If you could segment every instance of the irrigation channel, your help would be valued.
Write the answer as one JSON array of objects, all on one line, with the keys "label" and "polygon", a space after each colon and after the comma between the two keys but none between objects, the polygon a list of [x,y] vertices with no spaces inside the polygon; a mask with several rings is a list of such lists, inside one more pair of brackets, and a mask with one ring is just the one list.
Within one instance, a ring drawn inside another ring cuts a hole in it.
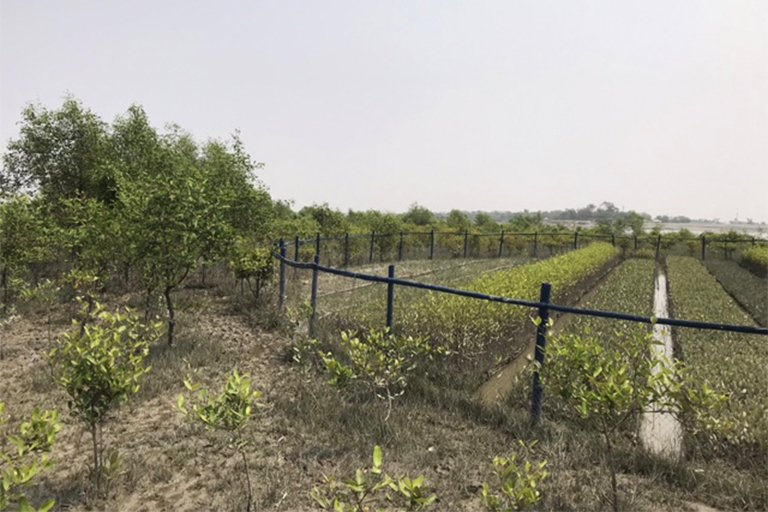
[{"label": "irrigation channel", "polygon": [[[650,404],[649,411],[643,414],[640,429],[640,438],[648,450],[654,454],[671,458],[677,458],[681,455],[682,439],[682,427],[672,412],[668,410],[657,410],[656,404]],[[663,364],[669,365],[673,360],[673,345],[670,327],[662,324],[654,324],[652,332],[653,338],[656,343],[651,348],[661,359]],[[654,304],[654,316],[665,318],[668,314],[668,307],[667,280],[663,270],[659,268],[655,281]],[[653,371],[657,374],[660,369],[657,365]]]}]

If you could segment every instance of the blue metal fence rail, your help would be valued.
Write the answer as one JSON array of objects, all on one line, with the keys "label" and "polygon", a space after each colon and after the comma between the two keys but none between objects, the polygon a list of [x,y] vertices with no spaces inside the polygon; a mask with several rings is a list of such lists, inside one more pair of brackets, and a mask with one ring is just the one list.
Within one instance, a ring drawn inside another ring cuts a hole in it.
[{"label": "blue metal fence rail", "polygon": [[[282,240],[279,244],[279,251],[275,256],[280,262],[280,274],[278,307],[281,312],[285,305],[286,265],[294,268],[312,270],[311,316],[309,323],[310,336],[314,335],[317,315],[317,286],[319,272],[375,283],[387,284],[387,298],[386,325],[390,332],[394,331],[394,295],[395,285],[425,290],[485,301],[539,309],[540,322],[537,327],[535,358],[542,367],[545,359],[546,345],[547,323],[551,311],[586,316],[605,318],[647,324],[658,324],[676,327],[711,330],[768,336],[768,327],[760,327],[642,316],[623,313],[560,305],[550,302],[551,288],[550,283],[542,283],[539,302],[499,296],[396,278],[394,265],[389,266],[387,276],[362,273],[321,265],[319,253],[315,253],[314,262],[303,262],[289,259],[286,255],[286,245]],[[534,372],[531,416],[534,423],[538,421],[540,415],[543,392],[539,379],[538,371]]]}]

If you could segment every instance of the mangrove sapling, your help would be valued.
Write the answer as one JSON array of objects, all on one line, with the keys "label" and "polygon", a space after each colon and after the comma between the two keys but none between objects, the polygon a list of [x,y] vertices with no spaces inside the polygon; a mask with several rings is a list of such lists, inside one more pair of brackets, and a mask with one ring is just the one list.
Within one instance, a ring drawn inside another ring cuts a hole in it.
[{"label": "mangrove sapling", "polygon": [[273,269],[273,257],[272,252],[269,248],[257,247],[254,240],[243,237],[237,237],[233,248],[229,266],[233,272],[236,279],[240,284],[242,294],[244,282],[246,283],[254,298],[258,301],[261,289],[271,276]]},{"label": "mangrove sapling", "polygon": [[49,354],[55,380],[69,396],[68,405],[71,414],[86,424],[91,435],[92,449],[93,479],[97,495],[101,494],[101,478],[105,449],[103,437],[103,427],[112,411],[140,389],[140,379],[151,369],[144,363],[149,351],[149,344],[160,337],[160,324],[146,325],[140,322],[136,314],[129,310],[111,313],[97,302],[92,305],[84,304],[81,321],[73,320],[73,329],[59,339],[56,346]]},{"label": "mangrove sapling", "polygon": [[210,396],[209,390],[202,388],[200,384],[191,383],[189,379],[185,379],[184,384],[189,391],[196,396],[194,401],[187,407],[187,400],[183,395],[179,395],[177,405],[178,410],[183,414],[201,423],[208,429],[225,432],[232,436],[230,440],[236,452],[240,454],[242,458],[246,479],[247,501],[247,511],[251,512],[252,502],[251,482],[245,449],[248,443],[243,436],[243,432],[251,417],[256,402],[262,395],[260,391],[253,390],[251,377],[234,370],[227,380],[224,390],[218,395]]},{"label": "mangrove sapling", "polygon": [[513,454],[508,457],[495,457],[492,462],[494,471],[498,481],[498,493],[494,492],[491,485],[484,481],[482,491],[482,500],[487,509],[493,512],[511,512],[531,508],[541,501],[541,493],[540,489],[541,483],[550,475],[546,469],[547,461],[532,463],[528,458],[537,442],[527,444],[519,439],[518,444],[523,450],[526,456],[523,460],[518,460],[518,454]]},{"label": "mangrove sapling", "polygon": [[314,487],[310,494],[311,498],[320,508],[340,512],[366,512],[373,509],[372,505],[385,501],[395,506],[396,510],[419,511],[430,507],[437,499],[436,494],[430,492],[423,476],[419,476],[413,479],[407,476],[393,478],[383,472],[383,457],[381,447],[376,445],[373,450],[373,463],[370,469],[357,469],[353,477],[344,482],[340,482],[332,478],[326,477],[323,487]]},{"label": "mangrove sapling", "polygon": [[6,420],[4,403],[0,402],[0,446],[0,511],[4,511],[11,505],[16,504],[21,512],[46,512],[52,509],[55,504],[55,499],[51,499],[40,508],[34,508],[29,502],[22,489],[30,484],[36,476],[53,465],[49,454],[56,440],[57,435],[61,428],[58,411],[40,411],[35,409],[29,420],[21,423],[18,434],[12,435],[5,431]]},{"label": "mangrove sapling", "polygon": [[619,511],[616,448],[619,435],[632,418],[636,418],[654,404],[656,412],[667,411],[681,417],[693,415],[700,418],[723,401],[723,397],[712,391],[707,384],[696,380],[687,372],[681,370],[681,366],[667,362],[664,358],[650,348],[655,342],[649,334],[635,332],[620,336],[609,344],[593,337],[589,331],[555,337],[548,348],[547,363],[541,371],[543,382],[550,396],[555,397],[564,404],[564,412],[588,429],[599,432],[605,443],[605,464],[611,479],[611,496],[609,500],[614,511]]},{"label": "mangrove sapling", "polygon": [[340,388],[349,387],[358,382],[372,390],[376,397],[387,401],[388,407],[385,422],[390,418],[393,400],[404,394],[410,377],[416,370],[421,368],[436,355],[447,355],[448,351],[440,347],[433,347],[426,338],[401,337],[392,335],[386,330],[371,329],[365,336],[358,336],[355,332],[341,332],[341,356],[337,357],[331,352],[320,353],[331,385]]}]

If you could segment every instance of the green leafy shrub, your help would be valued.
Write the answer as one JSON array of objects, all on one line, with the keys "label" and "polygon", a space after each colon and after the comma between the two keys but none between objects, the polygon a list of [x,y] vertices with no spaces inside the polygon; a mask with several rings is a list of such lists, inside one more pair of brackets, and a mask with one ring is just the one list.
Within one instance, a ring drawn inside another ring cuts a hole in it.
[{"label": "green leafy shrub", "polygon": [[[517,454],[513,454],[508,457],[495,457],[492,462],[498,483],[498,494],[493,492],[492,486],[483,482],[482,495],[483,504],[492,512],[509,512],[528,509],[538,504],[541,499],[540,485],[550,475],[546,469],[547,461],[543,461],[535,463],[530,462],[527,457],[523,460],[519,460]],[[536,440],[529,445],[520,439],[519,444],[527,456],[536,444]]]},{"label": "green leafy shrub", "polygon": [[423,476],[412,478],[405,476],[397,478],[393,478],[383,472],[383,457],[381,447],[376,445],[373,450],[373,463],[370,469],[356,469],[355,476],[342,483],[326,476],[324,486],[313,488],[310,496],[320,508],[337,512],[367,512],[371,510],[379,510],[370,508],[385,501],[397,510],[418,511],[428,508],[437,500],[436,494],[431,494]]},{"label": "green leafy shrub", "polygon": [[410,376],[435,356],[448,354],[446,350],[440,347],[434,348],[427,339],[391,335],[386,331],[371,329],[364,337],[352,332],[341,332],[340,356],[336,356],[331,352],[320,353],[331,385],[341,388],[360,383],[371,390],[378,398],[387,400],[388,404],[387,420],[391,411],[392,400],[404,394]]},{"label": "green leafy shrub", "polygon": [[229,263],[230,268],[234,272],[235,278],[242,283],[246,283],[254,298],[258,300],[262,288],[268,281],[272,275],[273,267],[273,255],[271,249],[264,247],[256,247],[253,242],[243,237],[237,237]]},{"label": "green leafy shrub", "polygon": [[611,478],[613,510],[618,510],[619,502],[616,472],[615,448],[618,434],[630,419],[650,410],[669,411],[681,418],[695,417],[700,425],[725,401],[724,396],[714,392],[706,382],[697,379],[680,364],[671,363],[651,348],[654,341],[649,334],[634,332],[619,334],[619,338],[608,344],[586,332],[554,337],[547,349],[547,362],[541,373],[548,395],[556,398],[562,404],[564,413],[589,430],[599,432],[605,443],[605,463]]},{"label": "green leafy shrub", "polygon": [[92,439],[93,477],[97,494],[101,491],[101,481],[105,450],[102,429],[111,411],[139,391],[141,378],[151,369],[144,363],[149,351],[149,343],[160,337],[160,324],[144,325],[130,309],[122,312],[109,312],[100,303],[94,303],[92,311],[85,304],[82,321],[73,320],[73,329],[61,337],[49,355],[55,379],[69,397],[68,406],[71,414],[87,425]]},{"label": "green leafy shrub", "polygon": [[249,375],[240,373],[235,370],[228,378],[223,391],[218,395],[213,395],[206,389],[185,379],[184,383],[187,388],[195,397],[188,407],[185,395],[179,395],[177,407],[180,412],[212,430],[226,432],[232,436],[231,440],[235,450],[242,456],[247,485],[247,510],[251,511],[252,497],[251,484],[245,449],[247,443],[243,438],[242,432],[250,420],[257,400],[262,396],[261,392],[252,389],[252,381]]},{"label": "green leafy shrub", "polygon": [[24,487],[30,485],[37,476],[52,465],[49,454],[56,440],[57,435],[61,428],[58,412],[35,410],[28,421],[21,423],[18,434],[12,435],[5,431],[4,427],[7,422],[5,415],[5,405],[0,401],[0,430],[2,434],[0,448],[0,510],[5,510],[12,504],[16,504],[21,512],[48,512],[56,504],[53,498],[38,509],[31,505],[22,491]]}]

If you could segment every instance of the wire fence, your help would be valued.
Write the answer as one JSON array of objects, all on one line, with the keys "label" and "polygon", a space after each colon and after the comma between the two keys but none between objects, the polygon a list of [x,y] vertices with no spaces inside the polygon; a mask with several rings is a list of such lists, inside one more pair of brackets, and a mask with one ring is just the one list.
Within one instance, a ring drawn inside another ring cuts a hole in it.
[{"label": "wire fence", "polygon": [[768,247],[768,240],[748,236],[730,237],[721,235],[681,236],[677,234],[606,235],[569,231],[543,232],[515,232],[502,230],[494,233],[479,233],[467,231],[432,230],[423,232],[404,231],[394,232],[346,233],[340,236],[317,236],[308,238],[295,237],[287,243],[288,252],[294,261],[312,262],[315,254],[322,254],[323,260],[332,266],[345,268],[378,262],[420,259],[454,259],[499,258],[515,255],[528,255],[534,257],[550,256],[569,250],[577,249],[594,241],[604,241],[621,248],[625,252],[646,250],[657,258],[662,254],[680,254],[696,256],[703,260],[708,258],[725,259],[736,259],[743,249],[759,245]]},{"label": "wire fence", "polygon": [[[551,312],[555,312],[647,324],[658,324],[684,328],[723,331],[763,336],[768,336],[768,328],[761,327],[635,315],[617,312],[575,307],[551,302],[552,288],[549,283],[541,283],[540,300],[534,301],[486,294],[443,285],[426,283],[422,281],[397,277],[395,264],[387,265],[387,276],[354,271],[321,264],[319,251],[315,254],[312,262],[289,259],[287,245],[281,241],[275,256],[279,264],[279,286],[278,309],[283,313],[286,302],[286,287],[288,268],[311,270],[312,274],[309,306],[310,310],[308,328],[310,336],[315,336],[318,317],[319,279],[321,274],[386,286],[386,292],[373,290],[378,297],[374,297],[383,307],[383,327],[394,333],[396,329],[395,291],[399,286],[406,290],[422,290],[493,303],[537,309],[540,321],[537,323],[535,357],[540,367],[544,365],[546,349],[548,321]],[[531,416],[534,423],[539,420],[543,392],[537,369],[534,373],[531,403]],[[361,303],[357,301],[349,306],[359,308]],[[702,245],[702,255],[706,248],[705,241]],[[316,248],[320,248],[317,237]],[[661,242],[656,243],[660,248]]]}]

